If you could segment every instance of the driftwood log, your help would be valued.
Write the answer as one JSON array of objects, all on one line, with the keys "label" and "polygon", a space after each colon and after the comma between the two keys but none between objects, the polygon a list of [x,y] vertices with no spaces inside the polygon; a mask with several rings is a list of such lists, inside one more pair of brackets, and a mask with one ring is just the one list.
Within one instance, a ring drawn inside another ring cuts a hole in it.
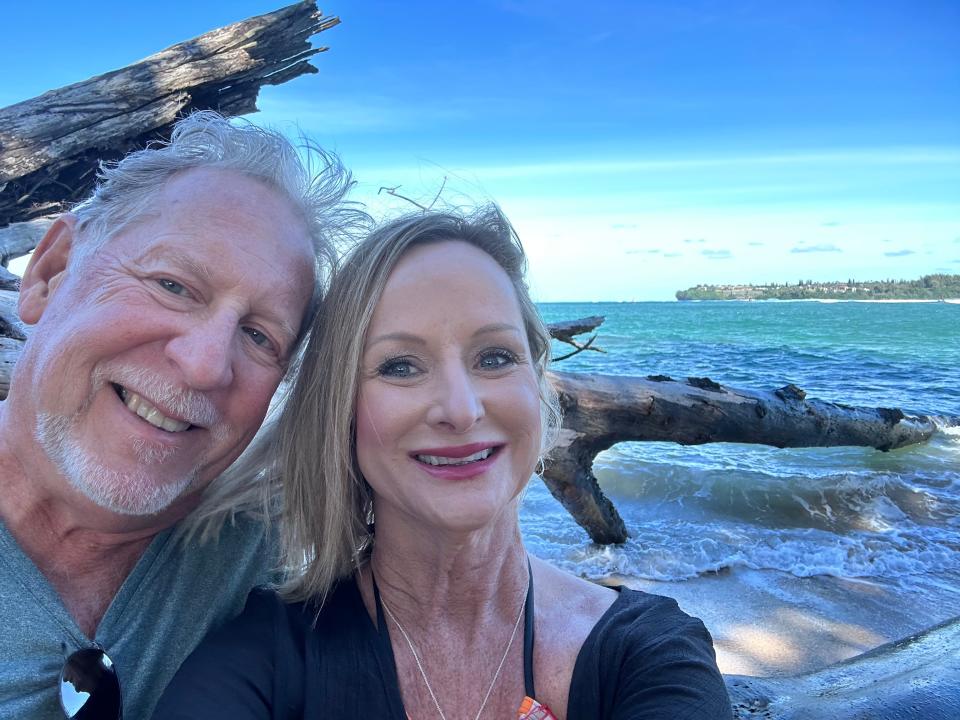
[{"label": "driftwood log", "polygon": [[576,320],[553,323],[548,326],[551,335],[554,339],[572,346],[574,350],[563,355],[552,358],[554,362],[559,362],[586,350],[601,352],[606,351],[592,346],[597,337],[596,333],[583,342],[576,340],[575,336],[595,330],[604,320],[604,316],[590,316]]},{"label": "driftwood log", "polygon": [[922,632],[880,647],[818,671],[787,677],[765,678],[731,675],[725,677],[737,720],[807,720],[825,718],[832,720],[954,720],[960,717],[960,618],[954,618]]},{"label": "driftwood log", "polygon": [[724,387],[707,378],[688,378],[679,382],[663,375],[645,378],[553,372],[551,377],[560,397],[564,420],[559,442],[547,458],[544,479],[552,494],[559,500],[595,542],[605,544],[626,542],[627,530],[615,507],[603,494],[591,469],[597,454],[622,441],[668,441],[686,445],[720,442],[763,444],[782,448],[789,447],[865,446],[887,450],[930,440],[942,424],[956,424],[956,419],[905,416],[899,409],[859,408],[804,398],[806,393],[792,385],[771,392],[740,390]]},{"label": "driftwood log", "polygon": [[279,84],[306,73],[318,72],[307,59],[327,48],[312,48],[308,38],[339,23],[339,18],[322,16],[313,0],[309,0],[218,29],[171,47],[130,66],[61,88],[0,110],[0,227],[58,212],[89,194],[99,162],[117,159],[151,141],[168,137],[174,121],[196,109],[212,109],[231,116],[255,112],[258,91],[264,84]]}]

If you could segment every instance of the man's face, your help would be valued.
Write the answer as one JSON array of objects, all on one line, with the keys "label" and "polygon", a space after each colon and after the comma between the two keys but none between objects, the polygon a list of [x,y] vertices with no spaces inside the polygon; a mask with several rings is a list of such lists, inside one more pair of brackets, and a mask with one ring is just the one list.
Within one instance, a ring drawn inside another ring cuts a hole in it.
[{"label": "man's face", "polygon": [[[31,399],[36,438],[45,455],[75,488],[99,505],[119,514],[145,515],[159,512],[181,497],[206,485],[236,458],[257,432],[283,373],[313,289],[314,261],[306,226],[289,201],[258,181],[227,170],[195,169],[176,176],[159,191],[152,212],[111,239],[90,258],[57,274],[47,269],[46,293],[23,294],[20,312],[38,326],[22,360],[34,394]],[[40,257],[36,273],[44,275]]]}]

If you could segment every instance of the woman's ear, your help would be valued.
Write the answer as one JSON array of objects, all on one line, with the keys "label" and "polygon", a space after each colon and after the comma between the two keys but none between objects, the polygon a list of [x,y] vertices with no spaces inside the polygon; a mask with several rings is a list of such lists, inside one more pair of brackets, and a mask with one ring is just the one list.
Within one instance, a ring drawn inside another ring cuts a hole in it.
[{"label": "woman's ear", "polygon": [[36,324],[44,312],[49,300],[66,275],[69,258],[75,240],[77,217],[71,213],[64,213],[53,223],[35,249],[21,280],[18,307],[20,318],[26,324]]}]

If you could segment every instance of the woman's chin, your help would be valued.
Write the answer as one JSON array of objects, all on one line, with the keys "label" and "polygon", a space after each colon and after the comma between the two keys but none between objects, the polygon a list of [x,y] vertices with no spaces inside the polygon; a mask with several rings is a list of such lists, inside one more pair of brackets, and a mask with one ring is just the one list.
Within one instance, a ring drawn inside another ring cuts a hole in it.
[{"label": "woman's chin", "polygon": [[509,528],[517,526],[517,499],[513,498],[506,503],[486,503],[474,500],[469,502],[458,502],[452,507],[432,506],[427,513],[422,509],[415,514],[406,514],[401,524],[412,530],[421,531],[425,530],[437,533],[452,535],[473,535],[486,532],[501,534],[506,538],[512,537],[509,532]]}]

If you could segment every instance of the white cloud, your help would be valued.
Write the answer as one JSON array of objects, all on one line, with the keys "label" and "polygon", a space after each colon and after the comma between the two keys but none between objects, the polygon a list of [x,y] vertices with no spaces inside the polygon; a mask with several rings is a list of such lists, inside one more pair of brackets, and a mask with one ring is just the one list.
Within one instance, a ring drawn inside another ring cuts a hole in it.
[{"label": "white cloud", "polygon": [[807,253],[822,253],[843,252],[841,249],[832,244],[818,244],[820,245],[804,246],[799,246],[791,248],[790,253],[796,254]]}]

